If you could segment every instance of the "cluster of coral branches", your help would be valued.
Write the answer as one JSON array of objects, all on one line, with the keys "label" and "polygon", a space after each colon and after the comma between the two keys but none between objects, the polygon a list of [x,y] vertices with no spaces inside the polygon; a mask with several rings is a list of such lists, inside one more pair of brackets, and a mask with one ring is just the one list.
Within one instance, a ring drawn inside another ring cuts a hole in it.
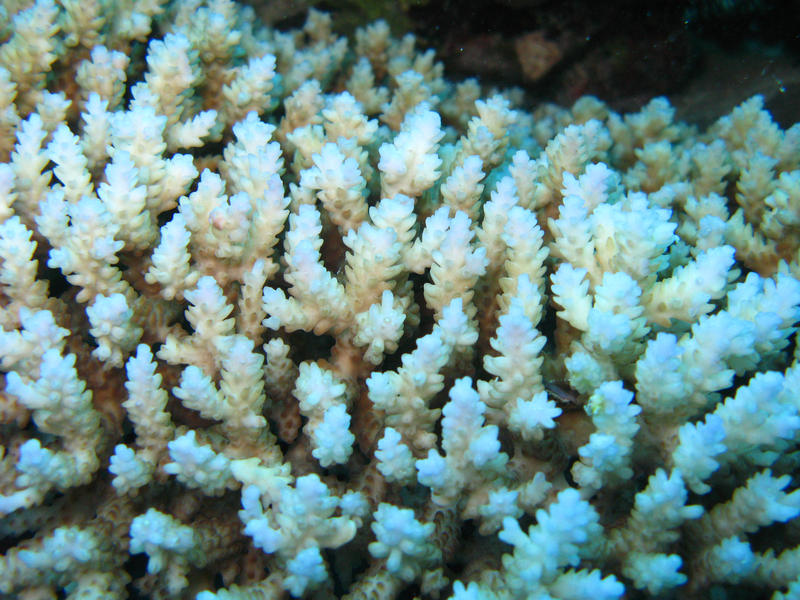
[{"label": "cluster of coral branches", "polygon": [[0,10],[0,592],[3,598],[306,598],[598,599],[676,594],[692,598],[736,588],[775,598],[800,598],[800,492],[795,491],[800,435],[800,357],[794,338],[800,314],[800,125],[782,131],[754,97],[702,132],[677,121],[666,99],[654,99],[636,114],[619,115],[598,99],[584,97],[569,109],[548,105],[525,108],[520,90],[484,90],[477,81],[449,82],[432,52],[418,51],[413,35],[397,38],[382,21],[359,29],[351,41],[335,34],[330,16],[312,11],[300,30],[279,31],[259,26],[250,10],[227,0],[6,0]]}]

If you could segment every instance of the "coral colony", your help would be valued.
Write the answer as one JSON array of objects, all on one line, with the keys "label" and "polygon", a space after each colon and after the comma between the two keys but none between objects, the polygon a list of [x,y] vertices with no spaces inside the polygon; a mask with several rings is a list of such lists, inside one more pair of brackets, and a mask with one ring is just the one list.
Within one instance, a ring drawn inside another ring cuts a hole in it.
[{"label": "coral colony", "polygon": [[583,98],[567,109],[550,105],[524,110],[519,92],[445,80],[433,53],[416,49],[414,36],[393,37],[383,21],[358,29],[352,41],[334,34],[330,16],[311,10],[302,29],[281,32],[257,25],[252,11],[228,0],[146,1],[6,0],[0,20],[0,325],[0,596],[23,599],[163,598],[230,599],[304,598],[485,600],[646,598],[655,596],[800,598],[800,491],[795,491],[800,435],[800,354],[794,339],[800,308],[800,127],[779,129],[755,96],[703,131],[674,120],[670,103],[659,97],[634,114],[620,115],[595,98]]}]

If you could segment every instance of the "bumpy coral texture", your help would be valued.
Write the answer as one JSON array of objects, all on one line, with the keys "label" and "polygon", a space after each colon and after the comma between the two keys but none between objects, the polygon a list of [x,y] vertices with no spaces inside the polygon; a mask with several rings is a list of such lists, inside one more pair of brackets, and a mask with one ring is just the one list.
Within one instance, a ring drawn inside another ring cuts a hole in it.
[{"label": "bumpy coral texture", "polygon": [[251,11],[230,1],[7,0],[0,11],[0,594],[4,598],[297,598],[502,600],[703,597],[735,590],[749,597],[800,598],[800,494],[796,475],[800,426],[800,356],[795,339],[800,307],[800,126],[780,129],[755,96],[702,132],[676,120],[667,100],[657,97],[635,114],[619,115],[598,99],[583,98],[570,108],[526,106],[520,90],[485,90],[476,81],[448,82],[433,53],[416,49],[414,36],[394,37],[382,21],[357,30],[353,41],[335,35],[331,17],[312,10],[301,29],[280,32],[257,24]]}]

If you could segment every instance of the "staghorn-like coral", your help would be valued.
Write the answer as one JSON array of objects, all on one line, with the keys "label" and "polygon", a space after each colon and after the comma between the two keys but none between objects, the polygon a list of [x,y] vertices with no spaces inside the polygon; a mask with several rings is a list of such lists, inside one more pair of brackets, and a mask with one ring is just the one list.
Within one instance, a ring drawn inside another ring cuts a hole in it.
[{"label": "staghorn-like coral", "polygon": [[698,597],[740,588],[747,594],[796,599],[800,585],[800,494],[796,475],[800,437],[800,352],[794,339],[800,315],[800,126],[780,130],[755,96],[702,132],[676,120],[666,99],[654,99],[636,114],[619,115],[594,97],[566,109],[547,105],[526,109],[517,90],[482,90],[477,81],[447,82],[432,52],[417,51],[413,35],[395,39],[382,21],[358,30],[352,42],[335,35],[329,15],[313,11],[299,30],[280,31],[259,27],[251,11],[229,0],[166,2],[6,0],[0,30],[0,589],[3,598],[396,598],[476,599]]}]

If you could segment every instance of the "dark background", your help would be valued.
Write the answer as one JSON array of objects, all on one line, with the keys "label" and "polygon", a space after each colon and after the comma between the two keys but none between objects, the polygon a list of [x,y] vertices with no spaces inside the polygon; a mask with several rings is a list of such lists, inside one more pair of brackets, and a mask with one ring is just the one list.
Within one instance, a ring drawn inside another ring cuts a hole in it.
[{"label": "dark background", "polygon": [[651,2],[632,0],[365,0],[250,2],[262,18],[280,28],[301,25],[308,6],[333,13],[336,31],[347,35],[357,26],[381,17],[389,22],[395,36],[411,30],[419,37],[419,48],[433,47],[446,66],[447,78],[478,77],[482,85],[517,86],[524,88],[531,103],[550,101],[568,106],[583,94],[595,95],[619,111],[637,110],[653,96],[666,95],[678,109],[678,117],[704,126],[756,92],[764,95],[767,108],[784,128],[800,120],[800,0],[763,1],[749,0],[680,0]]}]

